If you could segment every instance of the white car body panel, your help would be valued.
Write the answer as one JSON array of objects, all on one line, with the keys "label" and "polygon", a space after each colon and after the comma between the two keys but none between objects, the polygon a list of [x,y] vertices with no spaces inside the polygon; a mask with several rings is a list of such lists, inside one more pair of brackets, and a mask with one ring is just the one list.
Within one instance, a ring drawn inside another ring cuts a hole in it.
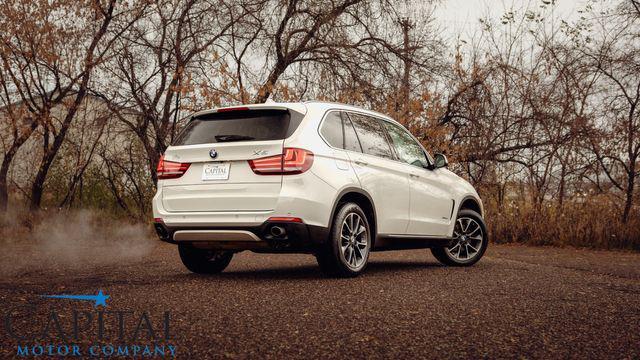
[{"label": "white car body panel", "polygon": [[[157,192],[153,200],[153,215],[171,227],[192,226],[213,228],[259,226],[272,216],[285,216],[301,218],[305,224],[330,228],[333,212],[339,196],[352,188],[367,194],[373,203],[378,234],[405,235],[448,238],[452,236],[456,213],[465,199],[470,198],[482,206],[477,193],[469,183],[444,168],[431,170],[417,167],[395,160],[389,160],[366,154],[331,147],[319,133],[319,126],[329,110],[352,111],[397,123],[384,115],[347,105],[318,102],[302,103],[277,103],[242,106],[252,109],[290,109],[304,115],[297,129],[284,140],[229,142],[167,147],[164,160],[192,163],[187,172],[181,178],[158,181]],[[246,160],[281,154],[285,147],[301,148],[313,152],[314,160],[310,170],[298,175],[256,175]],[[227,162],[231,164],[228,180],[202,181],[202,166],[212,162]],[[208,153],[214,147],[220,156],[212,160]],[[197,116],[217,111],[208,110],[193,114]]]},{"label": "white car body panel", "polygon": [[406,233],[415,235],[424,234],[429,234],[433,236],[448,236],[450,227],[455,219],[453,216],[455,197],[452,193],[447,176],[441,169],[430,170],[418,168],[407,164],[411,186],[410,215],[411,219]]},{"label": "white car body panel", "polygon": [[410,190],[409,179],[404,165],[394,161],[360,153],[350,152],[349,156],[356,171],[362,189],[369,193],[376,205],[376,212],[378,216],[378,232],[382,234],[406,234],[409,219]]}]

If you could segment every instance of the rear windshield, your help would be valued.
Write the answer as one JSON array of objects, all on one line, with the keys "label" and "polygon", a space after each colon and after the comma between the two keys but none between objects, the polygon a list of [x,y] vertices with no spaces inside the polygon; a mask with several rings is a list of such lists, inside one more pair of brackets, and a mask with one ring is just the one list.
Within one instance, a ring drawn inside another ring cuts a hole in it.
[{"label": "rear windshield", "polygon": [[248,141],[261,141],[286,139],[297,127],[301,119],[301,114],[294,113],[294,117],[288,110],[264,109],[262,110],[240,110],[225,112],[219,112],[200,116],[190,121],[176,139],[173,145],[190,145],[212,143]]}]

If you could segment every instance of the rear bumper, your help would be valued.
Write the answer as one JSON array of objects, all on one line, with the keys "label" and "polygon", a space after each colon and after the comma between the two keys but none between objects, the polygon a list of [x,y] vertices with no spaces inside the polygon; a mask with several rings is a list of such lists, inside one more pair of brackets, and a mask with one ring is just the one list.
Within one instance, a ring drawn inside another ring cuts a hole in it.
[{"label": "rear bumper", "polygon": [[[235,251],[250,250],[261,252],[315,252],[321,244],[326,243],[329,233],[329,229],[325,227],[310,225],[302,223],[266,221],[256,226],[222,226],[218,225],[214,226],[202,225],[197,226],[169,225],[163,222],[154,222],[154,227],[160,240],[175,244],[186,243],[205,248],[231,250]],[[276,226],[284,230],[283,235],[274,235],[271,229]]]},{"label": "rear bumper", "polygon": [[[260,226],[271,217],[298,217],[304,219],[305,223],[311,225],[329,227],[333,203],[337,191],[315,175],[311,170],[302,174],[283,177],[282,186],[277,196],[277,200],[272,204],[261,204],[257,202],[249,206],[242,206],[247,200],[243,191],[238,191],[234,196],[230,196],[215,198],[209,197],[206,201],[217,202],[224,204],[219,211],[171,211],[165,207],[164,198],[167,185],[159,183],[158,189],[152,201],[153,218],[161,218],[169,227],[199,227],[206,226],[243,228]],[[245,210],[249,207],[253,210]],[[272,196],[266,193],[267,197]]]}]

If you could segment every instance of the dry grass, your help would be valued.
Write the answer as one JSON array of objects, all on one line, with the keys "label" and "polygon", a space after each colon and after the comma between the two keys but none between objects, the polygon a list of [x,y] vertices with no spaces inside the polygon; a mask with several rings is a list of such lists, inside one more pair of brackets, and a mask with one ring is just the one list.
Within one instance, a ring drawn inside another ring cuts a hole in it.
[{"label": "dry grass", "polygon": [[492,240],[499,243],[514,242],[536,245],[570,246],[605,249],[623,249],[640,250],[640,217],[637,211],[633,212],[628,222],[624,224],[621,220],[621,212],[614,199],[602,196],[579,202],[573,201],[566,202],[562,208],[554,204],[544,204],[538,207],[529,202],[520,200],[510,202],[500,208],[493,203],[485,204],[487,221]]}]

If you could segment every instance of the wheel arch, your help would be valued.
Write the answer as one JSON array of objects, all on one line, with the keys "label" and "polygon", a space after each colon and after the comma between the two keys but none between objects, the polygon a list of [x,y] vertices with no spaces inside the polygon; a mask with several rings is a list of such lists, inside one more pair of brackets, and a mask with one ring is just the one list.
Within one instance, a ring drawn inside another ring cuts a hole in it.
[{"label": "wheel arch", "polygon": [[370,224],[372,234],[371,235],[372,245],[374,245],[377,232],[377,216],[375,206],[372,198],[364,189],[353,187],[349,187],[344,189],[337,195],[333,205],[330,217],[330,222],[328,228],[332,230],[335,215],[341,204],[348,202],[353,202],[359,205],[365,213]]},{"label": "wheel arch", "polygon": [[479,199],[474,196],[470,195],[466,195],[468,196],[463,197],[458,208],[458,211],[465,209],[472,210],[476,212],[482,217],[484,218],[484,212],[483,208],[482,203]]}]

